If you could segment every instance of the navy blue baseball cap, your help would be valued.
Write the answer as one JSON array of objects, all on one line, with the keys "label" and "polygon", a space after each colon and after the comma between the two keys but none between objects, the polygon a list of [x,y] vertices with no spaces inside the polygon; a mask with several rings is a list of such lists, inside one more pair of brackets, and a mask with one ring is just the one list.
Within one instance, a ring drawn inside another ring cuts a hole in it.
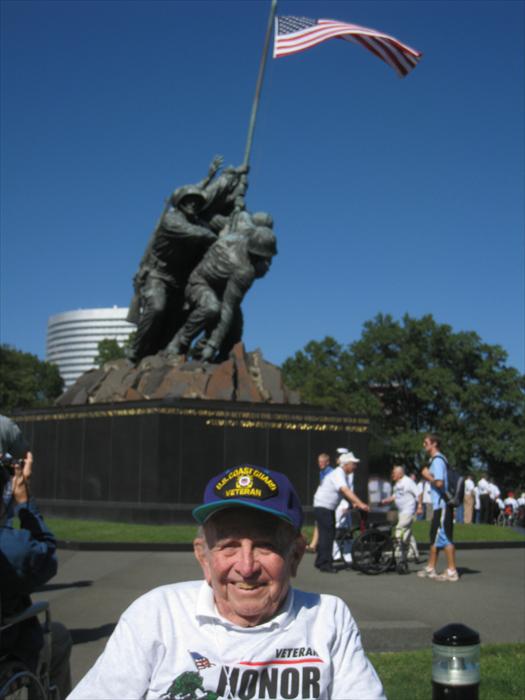
[{"label": "navy blue baseball cap", "polygon": [[193,517],[201,524],[205,523],[209,517],[218,511],[233,507],[247,507],[269,513],[291,524],[299,532],[303,523],[303,513],[301,504],[298,496],[287,476],[279,472],[251,465],[241,465],[225,471],[211,479],[206,486],[204,493],[203,504],[195,508],[192,512]]}]

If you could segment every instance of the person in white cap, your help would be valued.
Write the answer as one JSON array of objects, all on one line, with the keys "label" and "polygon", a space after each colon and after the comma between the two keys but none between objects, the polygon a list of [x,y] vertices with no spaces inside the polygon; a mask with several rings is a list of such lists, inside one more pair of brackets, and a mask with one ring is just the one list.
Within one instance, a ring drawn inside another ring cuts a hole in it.
[{"label": "person in white cap", "polygon": [[341,454],[338,467],[325,478],[316,491],[314,498],[314,514],[319,530],[319,538],[315,566],[321,571],[327,573],[334,573],[338,571],[333,565],[332,557],[335,534],[335,512],[342,499],[346,499],[351,505],[365,511],[369,510],[368,505],[363,502],[348,485],[347,476],[353,472],[360,461],[352,452]]}]

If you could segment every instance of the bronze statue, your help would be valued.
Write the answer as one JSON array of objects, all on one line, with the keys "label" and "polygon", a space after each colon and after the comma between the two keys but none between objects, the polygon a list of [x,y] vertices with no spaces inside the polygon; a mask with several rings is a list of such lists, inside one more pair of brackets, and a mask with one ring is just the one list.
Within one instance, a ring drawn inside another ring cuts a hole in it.
[{"label": "bronze statue", "polygon": [[243,324],[241,302],[254,280],[265,275],[270,267],[273,256],[277,254],[276,239],[271,226],[273,222],[268,214],[258,213],[251,216],[246,212],[241,212],[236,230],[220,236],[207,252],[189,277],[185,295],[188,317],[166,349],[166,353],[175,355],[187,353],[193,340],[204,333],[193,353],[194,357],[203,361],[223,361],[236,343],[241,340]]},{"label": "bronze statue", "polygon": [[233,212],[243,207],[243,199],[247,186],[247,166],[226,168],[216,180],[214,179],[222,163],[222,157],[218,156],[211,163],[207,177],[195,185],[184,186],[175,191],[169,201],[149,242],[134,280],[135,293],[128,312],[128,321],[138,324],[130,356],[131,361],[137,362],[145,356],[154,355],[165,348],[184,321],[184,291],[189,276],[208,248],[217,238],[218,233],[224,228]]}]

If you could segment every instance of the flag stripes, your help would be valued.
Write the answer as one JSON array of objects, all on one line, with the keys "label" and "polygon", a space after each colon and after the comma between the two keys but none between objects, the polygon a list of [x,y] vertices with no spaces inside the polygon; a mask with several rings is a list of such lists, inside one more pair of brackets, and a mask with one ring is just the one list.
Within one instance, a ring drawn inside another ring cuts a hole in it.
[{"label": "flag stripes", "polygon": [[322,19],[316,20],[303,17],[277,17],[275,25],[274,58],[280,57],[308,49],[329,39],[337,38],[359,44],[392,67],[402,77],[406,76],[416,65],[423,54],[401,42],[396,38],[375,30],[357,25],[331,20]]}]

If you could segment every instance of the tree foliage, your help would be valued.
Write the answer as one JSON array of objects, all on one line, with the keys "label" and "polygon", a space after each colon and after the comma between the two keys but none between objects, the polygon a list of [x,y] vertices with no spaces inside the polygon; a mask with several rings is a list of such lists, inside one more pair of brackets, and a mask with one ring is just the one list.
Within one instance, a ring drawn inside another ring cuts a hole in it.
[{"label": "tree foliage", "polygon": [[98,342],[97,349],[98,353],[93,362],[99,367],[101,367],[107,362],[125,358],[125,349],[119,345],[116,339],[105,338]]},{"label": "tree foliage", "polygon": [[63,381],[56,366],[46,361],[42,361],[35,355],[18,350],[3,343],[0,347],[0,412],[9,413],[17,409],[23,409],[43,407],[52,405],[54,401],[63,391]]},{"label": "tree foliage", "polygon": [[331,337],[320,342],[312,341],[283,364],[284,380],[293,388],[299,389],[304,402],[352,413],[364,413],[372,419],[375,432],[383,437],[391,462],[400,461],[413,466],[419,459],[422,433],[429,431],[441,433],[449,460],[464,469],[474,465],[484,465],[503,484],[515,484],[525,479],[522,470],[525,463],[525,430],[523,426],[525,389],[525,377],[513,368],[506,366],[507,355],[500,346],[485,344],[475,332],[454,332],[449,325],[437,323],[430,314],[418,319],[405,315],[399,323],[389,315],[380,315],[365,323],[361,339],[344,348]]}]

